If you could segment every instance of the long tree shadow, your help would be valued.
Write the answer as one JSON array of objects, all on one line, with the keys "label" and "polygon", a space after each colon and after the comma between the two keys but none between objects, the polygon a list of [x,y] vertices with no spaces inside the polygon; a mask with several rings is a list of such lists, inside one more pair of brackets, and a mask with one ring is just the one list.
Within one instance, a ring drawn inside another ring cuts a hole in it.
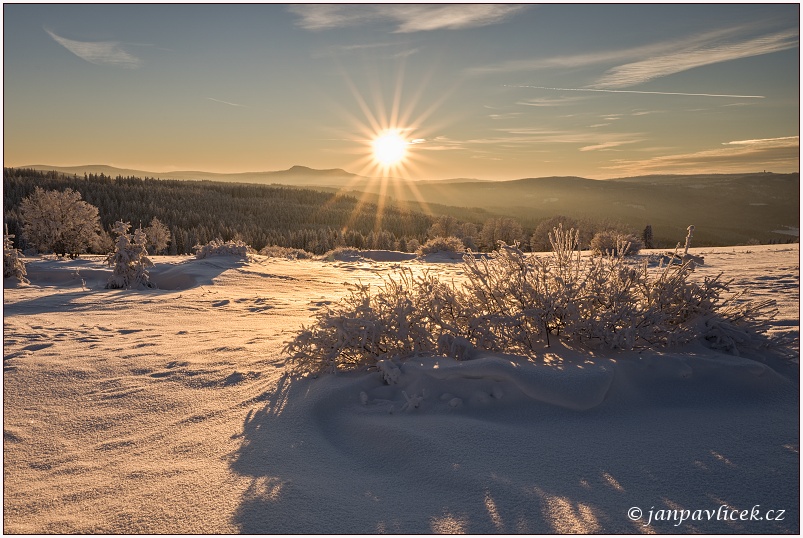
[{"label": "long tree shadow", "polygon": [[[239,448],[231,459],[231,470],[252,480],[233,519],[243,533],[592,533],[798,533],[799,527],[799,399],[794,384],[741,397],[710,379],[697,380],[691,392],[685,380],[640,388],[636,396],[622,391],[593,410],[579,412],[534,402],[525,408],[502,408],[470,413],[402,413],[379,415],[362,412],[358,399],[365,375],[279,381],[275,390],[262,396],[267,405],[246,414]],[[726,519],[735,510],[747,510],[748,519]],[[641,509],[642,520],[628,518],[631,508]]]},{"label": "long tree shadow", "polygon": [[[94,269],[90,271],[70,266],[48,270],[30,271],[31,286],[44,289],[55,288],[56,292],[38,296],[31,299],[23,299],[4,306],[4,316],[37,314],[57,311],[67,313],[94,310],[101,306],[114,309],[117,302],[124,302],[134,297],[142,299],[213,284],[214,279],[227,270],[240,268],[248,264],[244,260],[224,258],[220,260],[187,260],[177,264],[158,265],[150,270],[150,281],[158,287],[151,289],[136,289],[124,290],[104,288],[106,281],[111,274],[111,270]],[[71,291],[67,292],[63,289],[68,287]],[[75,263],[75,259],[67,263]]]}]

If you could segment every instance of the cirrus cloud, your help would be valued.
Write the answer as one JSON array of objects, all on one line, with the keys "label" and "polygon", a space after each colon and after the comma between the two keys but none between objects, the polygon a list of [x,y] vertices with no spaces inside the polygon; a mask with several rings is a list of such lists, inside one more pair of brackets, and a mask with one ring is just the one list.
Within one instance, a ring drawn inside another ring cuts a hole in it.
[{"label": "cirrus cloud", "polygon": [[407,33],[445,29],[459,29],[485,26],[501,22],[530,7],[525,5],[479,4],[471,4],[427,5],[423,4],[381,5],[361,5],[310,4],[290,6],[288,10],[302,18],[297,25],[307,30],[321,30],[358,25],[375,22],[390,22],[396,25],[395,33]]},{"label": "cirrus cloud", "polygon": [[138,68],[143,61],[122,49],[120,43],[111,41],[103,42],[87,42],[68,39],[60,36],[45,28],[45,30],[51,38],[72,53],[82,59],[93,64],[120,67],[130,69]]},{"label": "cirrus cloud", "polygon": [[603,74],[593,86],[601,89],[631,87],[661,77],[708,65],[744,58],[774,53],[790,49],[799,45],[799,37],[796,29],[791,29],[752,38],[722,41],[716,39],[693,43],[691,46],[680,46],[678,50],[672,50],[637,61],[618,66]]}]

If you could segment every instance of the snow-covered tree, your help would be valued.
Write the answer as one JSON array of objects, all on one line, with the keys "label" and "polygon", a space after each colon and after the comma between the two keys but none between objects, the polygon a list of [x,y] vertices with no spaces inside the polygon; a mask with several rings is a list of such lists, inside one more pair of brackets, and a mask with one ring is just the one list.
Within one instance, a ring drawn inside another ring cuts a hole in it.
[{"label": "snow-covered tree", "polygon": [[59,255],[76,258],[97,240],[100,223],[98,208],[81,200],[81,194],[69,188],[63,191],[46,191],[37,187],[33,194],[23,200],[20,205],[23,222],[23,235],[28,242],[42,252],[52,251]]},{"label": "snow-covered tree", "polygon": [[642,237],[643,243],[645,248],[650,249],[654,248],[653,243],[653,231],[651,225],[647,225],[642,233]]},{"label": "snow-covered tree", "polygon": [[427,233],[428,238],[458,236],[461,228],[461,224],[454,216],[443,215],[438,217],[429,229]]},{"label": "snow-covered tree", "polygon": [[19,250],[13,246],[13,241],[14,235],[8,234],[8,226],[6,223],[4,233],[3,258],[4,278],[8,278],[12,277],[16,278],[21,282],[28,282],[26,277],[27,272]]},{"label": "snow-covered tree", "polygon": [[514,244],[522,241],[524,237],[522,226],[516,219],[508,218],[493,218],[487,220],[479,234],[480,245],[488,250],[493,250],[498,246],[500,241],[509,244]]},{"label": "snow-covered tree", "polygon": [[145,233],[140,227],[132,234],[128,233],[131,226],[128,222],[117,221],[111,231],[117,235],[116,250],[107,257],[107,263],[114,266],[113,273],[105,287],[110,289],[155,288],[154,284],[150,282],[146,268],[154,265],[147,256],[146,244],[148,240]]},{"label": "snow-covered tree", "polygon": [[452,216],[445,215],[440,217],[432,224],[427,233],[427,237],[430,239],[441,237],[456,237],[461,240],[465,248],[476,249],[476,245],[475,241],[478,234],[476,225],[470,222],[461,223],[458,219]]},{"label": "snow-covered tree", "polygon": [[165,250],[168,246],[171,240],[171,234],[168,227],[155,217],[154,217],[148,227],[144,230],[147,237],[147,245],[153,254],[157,254]]},{"label": "snow-covered tree", "polygon": [[571,217],[561,215],[557,215],[546,219],[540,222],[536,227],[530,239],[530,250],[533,252],[546,252],[551,250],[550,234],[554,229],[560,225],[565,229],[579,229],[578,220]]}]

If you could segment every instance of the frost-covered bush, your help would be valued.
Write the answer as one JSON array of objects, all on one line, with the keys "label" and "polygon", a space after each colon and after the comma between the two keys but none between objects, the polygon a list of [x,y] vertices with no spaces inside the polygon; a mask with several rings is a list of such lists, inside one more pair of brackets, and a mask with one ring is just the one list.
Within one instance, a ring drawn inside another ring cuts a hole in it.
[{"label": "frost-covered bush", "polygon": [[325,261],[340,261],[359,258],[362,256],[359,249],[347,247],[338,247],[327,252],[321,256],[321,259]]},{"label": "frost-covered bush", "polygon": [[193,247],[196,252],[196,259],[202,259],[214,256],[235,256],[243,258],[247,258],[249,254],[255,253],[253,248],[240,240],[236,240],[224,241],[220,239],[216,239],[211,241],[205,245],[197,245]]},{"label": "frost-covered bush", "polygon": [[454,323],[455,303],[454,289],[440,282],[436,276],[428,273],[416,277],[410,269],[401,269],[395,276],[386,278],[383,285],[375,289],[361,283],[351,286],[350,294],[320,315],[314,325],[304,329],[287,346],[286,350],[292,353],[302,371],[313,372],[357,367],[387,358],[406,356],[418,353],[435,353],[441,350],[439,344],[440,336],[450,332]]},{"label": "frost-covered bush", "polygon": [[588,348],[632,349],[669,347],[700,339],[715,348],[737,353],[739,348],[760,346],[769,342],[767,321],[773,317],[772,302],[751,302],[738,295],[726,296],[729,284],[718,277],[693,282],[691,265],[669,265],[650,269],[646,260],[642,263],[629,262],[622,254],[582,258],[578,245],[579,233],[559,227],[550,236],[553,252],[545,256],[527,256],[515,246],[501,245],[500,249],[479,260],[472,256],[464,257],[466,280],[464,284],[444,283],[431,273],[416,276],[406,268],[375,289],[361,284],[354,287],[349,296],[319,315],[315,325],[304,329],[285,347],[302,373],[357,367],[385,359],[402,358],[418,353],[446,355],[460,359],[471,355],[474,349],[536,356],[556,338]]},{"label": "frost-covered bush", "polygon": [[427,241],[424,245],[420,246],[417,252],[420,255],[425,255],[440,252],[465,252],[465,247],[462,240],[460,238],[453,236],[446,237],[438,236]]},{"label": "frost-covered bush", "polygon": [[613,230],[606,230],[596,233],[591,241],[591,248],[594,253],[598,255],[603,255],[608,254],[629,256],[637,254],[643,247],[642,239],[631,233],[626,233]]},{"label": "frost-covered bush", "polygon": [[108,255],[107,262],[110,266],[114,266],[112,275],[109,279],[105,287],[109,289],[154,288],[154,284],[150,282],[146,268],[154,265],[148,257],[146,248],[147,240],[145,232],[139,227],[132,235],[128,233],[131,226],[128,222],[117,221],[111,231],[117,235],[115,251]]},{"label": "frost-covered bush", "polygon": [[12,241],[14,235],[8,233],[8,227],[6,223],[5,227],[3,251],[3,267],[4,278],[16,278],[21,282],[29,282],[26,277],[27,273],[20,250],[14,247]]},{"label": "frost-covered bush", "polygon": [[302,249],[291,248],[272,245],[268,245],[259,251],[259,254],[264,256],[289,259],[311,259],[315,256],[311,253]]}]

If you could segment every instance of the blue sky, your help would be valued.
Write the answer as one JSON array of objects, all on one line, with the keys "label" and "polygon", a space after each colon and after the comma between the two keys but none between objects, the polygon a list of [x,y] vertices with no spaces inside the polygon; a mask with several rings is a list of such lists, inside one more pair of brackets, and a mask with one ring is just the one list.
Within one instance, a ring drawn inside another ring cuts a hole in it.
[{"label": "blue sky", "polygon": [[[460,177],[502,179],[554,175],[577,175],[600,178],[646,174],[799,170],[799,4],[749,5],[577,5],[429,4],[373,5],[5,5],[4,10],[4,162],[5,166],[106,164],[154,171],[197,170],[228,172],[280,170],[295,165],[429,179]],[[406,157],[390,169],[381,169],[372,157],[371,141],[390,128],[406,141]]]}]

